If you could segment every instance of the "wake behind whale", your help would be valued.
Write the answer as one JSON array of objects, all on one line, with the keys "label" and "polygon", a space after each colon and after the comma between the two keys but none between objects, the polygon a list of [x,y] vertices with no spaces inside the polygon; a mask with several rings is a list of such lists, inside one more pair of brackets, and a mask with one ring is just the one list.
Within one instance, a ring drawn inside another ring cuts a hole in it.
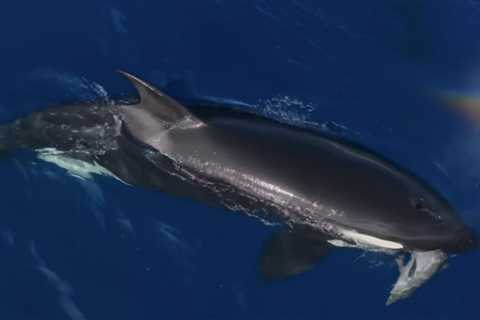
[{"label": "wake behind whale", "polygon": [[334,247],[352,247],[395,254],[410,253],[410,261],[398,258],[400,275],[389,296],[387,305],[408,296],[445,265],[448,255],[470,249],[476,242],[474,235],[455,212],[446,199],[414,175],[371,151],[356,145],[250,113],[209,106],[187,108],[148,83],[124,72],[140,93],[140,101],[135,104],[122,103],[103,105],[93,103],[63,106],[35,113],[0,127],[0,149],[6,152],[24,148],[36,150],[40,158],[72,170],[88,170],[82,177],[89,177],[90,173],[109,175],[127,184],[158,189],[173,195],[192,198],[249,214],[264,221],[285,223],[287,230],[275,235],[267,244],[261,262],[261,270],[265,277],[273,279],[295,275],[309,270]]}]

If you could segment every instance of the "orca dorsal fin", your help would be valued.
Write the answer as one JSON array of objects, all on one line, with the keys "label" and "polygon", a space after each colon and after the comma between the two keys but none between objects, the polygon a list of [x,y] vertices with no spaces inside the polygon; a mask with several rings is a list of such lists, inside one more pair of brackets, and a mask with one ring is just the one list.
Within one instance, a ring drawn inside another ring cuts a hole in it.
[{"label": "orca dorsal fin", "polygon": [[182,105],[172,98],[167,95],[157,88],[152,85],[125,71],[119,70],[118,72],[125,76],[129,80],[130,80],[137,90],[140,97],[140,101],[134,108],[140,108],[152,115],[167,123],[177,123],[183,120],[189,120],[189,122],[199,124],[203,123],[192,114]]}]

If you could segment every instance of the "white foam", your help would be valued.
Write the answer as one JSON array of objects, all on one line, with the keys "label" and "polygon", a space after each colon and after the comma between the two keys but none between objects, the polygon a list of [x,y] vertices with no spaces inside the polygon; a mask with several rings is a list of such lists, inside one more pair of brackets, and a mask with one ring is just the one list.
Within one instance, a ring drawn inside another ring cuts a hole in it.
[{"label": "white foam", "polygon": [[313,105],[290,96],[277,96],[264,100],[260,100],[256,108],[262,115],[288,124],[312,127],[318,127],[317,123],[313,121],[310,121],[310,115],[315,109]]}]

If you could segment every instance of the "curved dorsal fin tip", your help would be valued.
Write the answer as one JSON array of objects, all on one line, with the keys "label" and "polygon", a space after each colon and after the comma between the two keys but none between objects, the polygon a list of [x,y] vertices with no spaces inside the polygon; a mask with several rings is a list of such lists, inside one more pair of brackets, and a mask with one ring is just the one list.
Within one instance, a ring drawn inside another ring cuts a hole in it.
[{"label": "curved dorsal fin tip", "polygon": [[143,89],[146,89],[154,93],[159,96],[163,96],[165,94],[158,89],[145,81],[130,73],[123,70],[117,70],[117,73],[118,72],[124,76],[134,85],[138,92],[142,101],[145,98],[143,94]]},{"label": "curved dorsal fin tip", "polygon": [[154,86],[127,72],[122,70],[116,70],[121,74],[125,76],[136,88],[140,97],[140,100],[136,107],[149,111],[149,113],[169,122],[175,122],[179,121],[187,116],[191,119],[195,119],[195,122],[201,123],[201,121],[197,119],[182,105],[167,95],[162,92]]}]

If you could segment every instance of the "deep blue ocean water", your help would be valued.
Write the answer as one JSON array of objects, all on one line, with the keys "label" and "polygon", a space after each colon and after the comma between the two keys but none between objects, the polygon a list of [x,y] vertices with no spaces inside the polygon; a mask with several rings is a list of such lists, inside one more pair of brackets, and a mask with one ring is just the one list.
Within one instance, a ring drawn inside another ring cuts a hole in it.
[{"label": "deep blue ocean water", "polygon": [[[470,121],[446,105],[444,95],[452,91],[463,97],[475,97],[480,91],[480,1],[413,1],[223,0],[183,1],[47,1],[4,2],[0,7],[0,122],[6,122],[38,109],[73,101],[88,101],[134,96],[134,89],[114,71],[122,68],[158,85],[180,100],[198,97],[233,100],[254,106],[257,110],[291,123],[312,125],[366,145],[416,173],[449,198],[467,223],[480,231],[480,130]],[[480,252],[471,252],[452,258],[447,268],[408,299],[388,307],[383,305],[399,272],[392,257],[350,250],[336,251],[311,272],[283,281],[268,284],[259,277],[258,262],[264,242],[275,229],[242,215],[126,185],[105,176],[81,181],[64,170],[24,152],[0,161],[0,320],[102,319],[478,319],[478,300]]]}]

